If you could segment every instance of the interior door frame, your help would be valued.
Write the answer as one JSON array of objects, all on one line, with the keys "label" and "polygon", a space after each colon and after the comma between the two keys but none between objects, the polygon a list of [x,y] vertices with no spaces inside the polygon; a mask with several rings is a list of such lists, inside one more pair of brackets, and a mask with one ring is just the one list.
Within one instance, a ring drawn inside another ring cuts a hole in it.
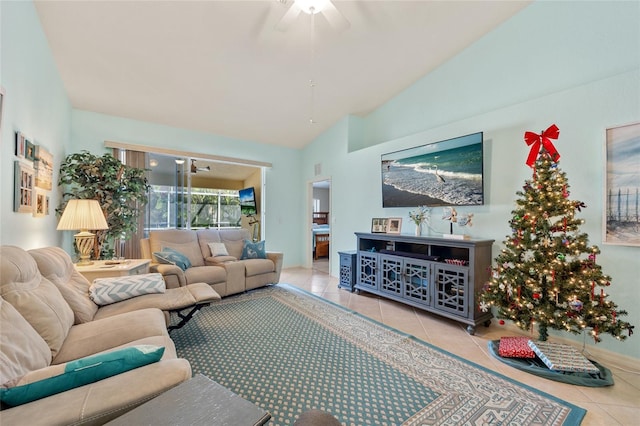
[{"label": "interior door frame", "polygon": [[[313,209],[313,184],[317,182],[328,181],[330,189],[329,192],[329,222],[330,228],[333,221],[333,193],[331,176],[317,176],[307,182],[306,210],[305,230],[305,248],[306,246],[305,254],[305,268],[313,268],[313,262],[312,233],[313,225],[312,217]],[[331,275],[331,270],[333,259],[331,252],[331,248],[333,244],[333,233],[330,231],[329,254],[329,272]]]}]

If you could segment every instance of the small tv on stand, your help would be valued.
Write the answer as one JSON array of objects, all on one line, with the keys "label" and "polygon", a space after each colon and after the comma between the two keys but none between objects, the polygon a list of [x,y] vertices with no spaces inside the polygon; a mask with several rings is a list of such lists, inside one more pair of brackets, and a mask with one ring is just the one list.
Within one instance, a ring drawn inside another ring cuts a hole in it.
[{"label": "small tv on stand", "polygon": [[255,194],[254,187],[250,187],[239,190],[239,199],[241,210],[241,214],[244,215],[249,216],[257,214],[257,207]]}]

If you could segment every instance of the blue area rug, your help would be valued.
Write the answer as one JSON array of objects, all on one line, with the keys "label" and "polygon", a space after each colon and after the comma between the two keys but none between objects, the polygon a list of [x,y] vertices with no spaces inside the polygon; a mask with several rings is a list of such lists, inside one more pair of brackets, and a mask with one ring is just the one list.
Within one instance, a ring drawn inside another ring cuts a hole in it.
[{"label": "blue area rug", "polygon": [[291,425],[302,412],[315,408],[330,412],[346,425],[449,425],[472,424],[511,425],[578,425],[584,416],[585,410],[478,366],[421,341],[293,287],[281,284],[224,299],[204,309],[183,328],[172,333],[179,356],[190,360],[194,373],[205,375],[271,413],[271,425]]}]

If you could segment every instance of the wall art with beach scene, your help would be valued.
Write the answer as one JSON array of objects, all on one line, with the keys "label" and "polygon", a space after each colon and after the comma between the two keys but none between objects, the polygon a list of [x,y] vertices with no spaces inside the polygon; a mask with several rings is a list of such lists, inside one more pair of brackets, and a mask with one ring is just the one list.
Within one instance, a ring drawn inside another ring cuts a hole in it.
[{"label": "wall art with beach scene", "polygon": [[479,132],[463,136],[428,144],[381,155],[382,190],[383,207],[448,206],[484,205],[483,170],[483,133]]},{"label": "wall art with beach scene", "polygon": [[640,122],[606,129],[606,179],[604,227],[603,243],[621,245],[640,246]]}]

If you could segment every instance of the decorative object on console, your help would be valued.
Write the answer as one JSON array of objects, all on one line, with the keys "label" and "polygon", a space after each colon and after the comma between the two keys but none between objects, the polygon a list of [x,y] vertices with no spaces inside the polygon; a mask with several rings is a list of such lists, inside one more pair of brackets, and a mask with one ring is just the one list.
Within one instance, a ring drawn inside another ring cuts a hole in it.
[{"label": "decorative object on console", "polygon": [[415,210],[409,212],[409,218],[413,221],[416,226],[415,235],[418,236],[422,235],[422,224],[425,223],[429,226],[431,209],[426,206],[420,206]]},{"label": "decorative object on console", "polygon": [[382,189],[382,199],[383,207],[414,207],[422,205],[432,206],[465,205],[484,205],[483,180],[483,132],[468,135],[424,145],[400,151],[384,154],[381,157]]},{"label": "decorative object on console", "polygon": [[517,192],[516,208],[512,212],[513,216],[509,223],[513,233],[504,242],[505,247],[495,259],[492,276],[481,294],[481,309],[486,312],[492,307],[496,308],[498,318],[511,320],[521,329],[528,331],[537,323],[540,341],[546,341],[549,328],[580,334],[588,329],[596,343],[601,341],[601,334],[607,333],[620,340],[626,339],[625,331],[630,337],[634,327],[620,318],[628,313],[618,308],[605,291],[611,283],[611,278],[603,273],[596,260],[600,250],[596,245],[588,246],[588,234],[579,232],[584,220],[575,217],[585,206],[583,202],[569,199],[569,185],[565,174],[558,166],[559,155],[550,140],[559,137],[559,129],[554,124],[539,135],[529,132],[525,133],[525,142],[531,147],[535,161],[530,164],[531,152],[526,163],[533,168],[533,177],[526,180],[522,191]]},{"label": "decorative object on console", "polygon": [[606,133],[605,208],[603,232],[603,243],[632,246],[640,246],[640,230],[638,226],[638,206],[640,202],[640,170],[638,166],[640,162],[640,122],[606,129]]},{"label": "decorative object on console", "polygon": [[57,230],[80,230],[80,232],[74,235],[77,249],[80,254],[80,259],[77,264],[81,266],[94,264],[90,260],[92,248],[94,247],[95,235],[88,230],[102,230],[109,229],[103,212],[97,200],[83,199],[72,199],[67,202],[61,218],[57,226]]}]

